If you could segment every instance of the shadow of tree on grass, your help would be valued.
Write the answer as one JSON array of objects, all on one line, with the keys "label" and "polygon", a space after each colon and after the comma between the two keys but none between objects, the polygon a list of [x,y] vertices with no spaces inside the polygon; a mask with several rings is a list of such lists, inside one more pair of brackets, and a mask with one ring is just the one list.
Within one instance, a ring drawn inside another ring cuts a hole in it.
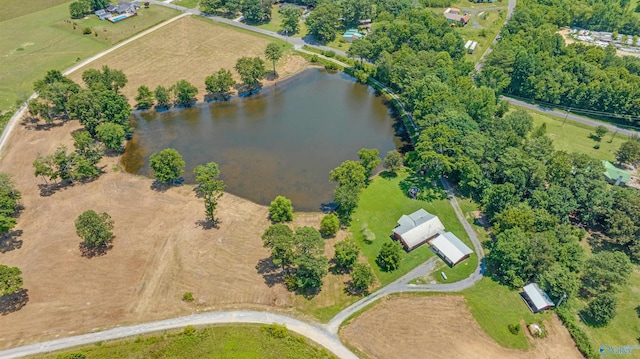
[{"label": "shadow of tree on grass", "polygon": [[23,241],[18,238],[23,234],[23,230],[15,230],[5,234],[0,235],[0,253],[4,253],[18,249],[22,248]]},{"label": "shadow of tree on grass", "polygon": [[260,259],[255,267],[258,273],[263,276],[265,283],[268,287],[272,287],[277,284],[284,282],[284,275],[280,268],[273,263],[271,257]]},{"label": "shadow of tree on grass", "polygon": [[0,315],[4,316],[9,314],[20,310],[26,305],[29,300],[28,290],[23,288],[12,294],[0,297]]},{"label": "shadow of tree on grass", "polygon": [[113,248],[113,244],[107,244],[95,247],[88,246],[85,242],[80,242],[79,247],[81,254],[81,256],[89,259],[107,254],[107,252]]}]

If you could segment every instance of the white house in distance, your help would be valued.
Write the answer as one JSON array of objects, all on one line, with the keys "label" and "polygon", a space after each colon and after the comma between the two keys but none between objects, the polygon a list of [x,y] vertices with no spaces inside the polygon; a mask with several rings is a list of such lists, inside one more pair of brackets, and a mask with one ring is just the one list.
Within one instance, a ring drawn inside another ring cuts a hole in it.
[{"label": "white house in distance", "polygon": [[444,232],[435,237],[430,243],[432,250],[438,254],[452,267],[466,259],[474,252],[451,232]]},{"label": "white house in distance", "polygon": [[532,312],[536,313],[543,310],[549,309],[555,305],[544,291],[540,289],[537,283],[531,283],[522,288],[524,291],[521,295],[523,299],[529,308]]},{"label": "white house in distance", "polygon": [[438,217],[425,211],[422,208],[409,215],[403,215],[398,221],[398,226],[393,229],[394,237],[399,240],[408,252],[427,242],[431,239],[438,235],[439,231],[444,231],[444,227]]}]

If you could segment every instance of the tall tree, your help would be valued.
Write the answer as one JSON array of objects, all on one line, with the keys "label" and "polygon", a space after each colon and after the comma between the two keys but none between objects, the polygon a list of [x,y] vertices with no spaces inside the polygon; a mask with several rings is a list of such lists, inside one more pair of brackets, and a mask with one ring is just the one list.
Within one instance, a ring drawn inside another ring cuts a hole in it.
[{"label": "tall tree", "polygon": [[277,43],[273,42],[268,44],[265,50],[265,56],[267,60],[272,61],[273,67],[273,72],[274,76],[277,76],[276,67],[276,63],[282,56],[283,52],[282,51],[282,47]]},{"label": "tall tree", "polygon": [[114,150],[119,152],[123,150],[123,143],[126,137],[126,131],[121,125],[113,123],[102,123],[96,127],[96,138],[103,142],[107,148]]},{"label": "tall tree", "polygon": [[179,81],[170,88],[174,95],[176,106],[183,106],[187,107],[192,105],[196,101],[195,98],[198,92],[197,88],[187,81],[183,79]]},{"label": "tall tree", "polygon": [[332,2],[323,2],[317,6],[313,12],[307,17],[306,22],[309,29],[309,33],[317,39],[326,42],[330,42],[334,40],[338,30],[341,26],[341,10],[339,6]]},{"label": "tall tree", "polygon": [[299,30],[299,24],[302,14],[302,10],[297,7],[289,6],[287,7],[281,7],[281,10],[280,10],[282,18],[281,27],[281,32],[283,32],[289,36],[296,34]]},{"label": "tall tree", "polygon": [[585,293],[592,296],[598,295],[602,293],[615,291],[627,283],[631,274],[633,267],[627,255],[621,252],[599,252],[586,259],[582,274],[583,288]]},{"label": "tall tree", "polygon": [[113,237],[113,233],[112,232],[114,223],[110,216],[105,212],[99,214],[92,210],[87,210],[78,217],[75,222],[76,232],[78,236],[82,238],[87,246],[92,247],[97,247],[106,245]]},{"label": "tall tree", "polygon": [[137,102],[136,107],[139,109],[147,109],[153,106],[154,102],[154,95],[147,85],[141,85],[137,91],[138,93],[135,99]]},{"label": "tall tree", "polygon": [[21,193],[15,188],[15,184],[9,175],[4,173],[0,173],[0,236],[5,233],[8,233],[16,225],[16,221],[15,217],[18,211],[19,206],[19,202],[21,198]]},{"label": "tall tree", "polygon": [[375,148],[371,149],[363,148],[357,152],[358,156],[362,164],[365,169],[367,174],[367,178],[371,176],[373,170],[380,164],[381,160],[379,156],[379,151]]},{"label": "tall tree", "polygon": [[176,149],[168,148],[159,152],[153,153],[150,157],[150,166],[154,173],[157,180],[166,183],[178,180],[184,173],[184,169],[185,163],[182,157]]},{"label": "tall tree", "polygon": [[590,322],[596,326],[605,326],[615,317],[617,308],[617,299],[612,293],[604,293],[600,294],[588,304],[584,311]]},{"label": "tall tree", "polygon": [[633,164],[637,164],[640,160],[640,141],[636,140],[637,139],[633,139],[627,141],[623,143],[619,149],[615,154],[617,160],[622,163]]},{"label": "tall tree", "polygon": [[403,249],[401,244],[397,241],[388,241],[383,244],[379,253],[376,259],[376,261],[382,270],[387,271],[393,271],[399,268],[400,262],[402,258],[403,253]]},{"label": "tall tree", "polygon": [[278,196],[270,203],[269,210],[269,217],[274,223],[287,222],[293,220],[293,208],[291,200],[283,196]]},{"label": "tall tree", "polygon": [[220,69],[219,71],[209,76],[205,79],[205,84],[207,92],[212,95],[217,99],[227,99],[229,96],[229,91],[236,83],[232,76],[232,74],[229,70],[225,69]]},{"label": "tall tree", "polygon": [[362,291],[366,292],[370,286],[372,286],[375,282],[375,276],[371,268],[368,264],[364,263],[356,263],[353,265],[353,269],[351,273],[352,282],[351,284],[353,289],[358,292]]},{"label": "tall tree", "polygon": [[216,222],[215,215],[215,210],[219,200],[224,193],[226,186],[222,180],[218,179],[220,173],[216,162],[210,162],[205,165],[199,165],[193,170],[197,184],[196,191],[203,195],[205,206],[205,213],[208,220],[214,223]]},{"label": "tall tree", "polygon": [[262,238],[264,247],[271,249],[271,258],[274,264],[280,265],[283,270],[285,270],[294,263],[295,258],[294,249],[294,244],[293,231],[286,225],[279,223],[271,226],[263,233]]},{"label": "tall tree", "polygon": [[216,11],[223,6],[223,1],[221,0],[200,0],[199,5],[199,10],[203,13],[209,15],[215,14]]},{"label": "tall tree", "polygon": [[397,171],[402,167],[403,163],[403,159],[401,154],[397,150],[393,150],[388,152],[386,157],[384,158],[383,163],[384,168],[390,171],[395,173]]},{"label": "tall tree", "polygon": [[171,96],[171,91],[165,87],[160,85],[158,85],[155,90],[154,92],[154,96],[156,100],[156,107],[161,108],[167,108],[171,106],[172,99]]},{"label": "tall tree", "polygon": [[257,57],[252,58],[250,57],[243,57],[238,59],[235,66],[236,71],[237,71],[246,87],[250,90],[252,90],[260,87],[260,83],[259,80],[263,78],[265,73],[264,62],[261,58]]},{"label": "tall tree", "polygon": [[358,259],[360,249],[358,245],[353,238],[348,238],[342,241],[341,241],[334,244],[335,253],[334,260],[337,266],[345,270],[350,270],[353,265]]},{"label": "tall tree", "polygon": [[330,171],[330,182],[337,182],[338,184],[334,192],[334,201],[340,206],[339,211],[347,216],[356,208],[358,203],[360,194],[366,183],[366,170],[361,162],[347,160],[338,167]]},{"label": "tall tree", "polygon": [[16,292],[22,288],[23,282],[21,275],[22,273],[20,269],[16,267],[11,267],[4,265],[0,265],[0,297],[12,294]]}]

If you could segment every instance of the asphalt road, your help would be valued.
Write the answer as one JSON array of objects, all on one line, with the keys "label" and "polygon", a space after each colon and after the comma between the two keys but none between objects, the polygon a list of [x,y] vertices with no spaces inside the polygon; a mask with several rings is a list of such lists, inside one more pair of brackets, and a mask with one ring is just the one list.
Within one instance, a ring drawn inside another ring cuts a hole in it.
[{"label": "asphalt road", "polygon": [[640,135],[640,132],[635,130],[623,128],[612,123],[602,122],[585,117],[573,114],[568,112],[555,110],[547,107],[518,100],[510,97],[502,96],[501,99],[507,101],[513,105],[529,109],[538,111],[552,115],[565,118],[572,121],[582,123],[593,127],[600,126],[604,126],[611,131],[630,136],[636,136]]}]

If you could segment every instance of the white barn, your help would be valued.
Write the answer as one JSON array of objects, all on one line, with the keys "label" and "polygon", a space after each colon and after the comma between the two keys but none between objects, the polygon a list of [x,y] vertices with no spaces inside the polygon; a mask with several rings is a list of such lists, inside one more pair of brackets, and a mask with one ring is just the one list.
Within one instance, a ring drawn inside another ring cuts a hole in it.
[{"label": "white barn", "polygon": [[438,235],[439,232],[444,230],[444,227],[438,217],[425,211],[422,208],[409,215],[403,215],[398,221],[398,226],[393,229],[394,237],[400,241],[408,252],[427,242],[432,238]]},{"label": "white barn", "polygon": [[551,307],[555,306],[554,304],[545,292],[541,289],[539,287],[537,283],[531,283],[523,287],[524,292],[522,295],[522,297],[529,308],[534,313],[551,308]]},{"label": "white barn", "polygon": [[432,250],[438,254],[452,267],[469,257],[473,251],[451,232],[444,232],[446,233],[441,233],[430,242]]}]

